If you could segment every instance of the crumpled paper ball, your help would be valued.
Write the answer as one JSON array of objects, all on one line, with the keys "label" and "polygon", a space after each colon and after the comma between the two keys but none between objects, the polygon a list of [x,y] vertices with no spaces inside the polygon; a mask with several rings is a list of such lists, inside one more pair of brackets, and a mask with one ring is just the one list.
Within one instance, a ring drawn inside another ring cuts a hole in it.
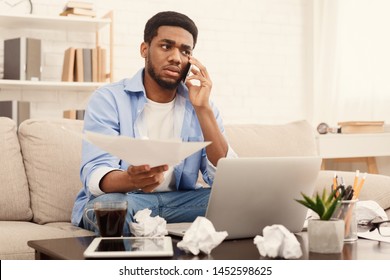
[{"label": "crumpled paper ball", "polygon": [[186,232],[183,237],[182,241],[177,243],[177,247],[187,252],[191,252],[192,254],[197,255],[201,252],[208,254],[224,240],[228,234],[226,231],[217,232],[214,227],[212,223],[207,218],[203,217],[197,217]]},{"label": "crumpled paper ball", "polygon": [[302,252],[300,244],[293,233],[288,230],[282,225],[274,225],[270,226],[266,226],[263,230],[263,236],[257,235],[254,239],[254,243],[257,247],[261,256],[265,257],[269,257],[273,258],[280,257],[287,259],[295,258],[299,258],[302,256]]},{"label": "crumpled paper ball", "polygon": [[133,235],[137,237],[155,237],[164,236],[168,234],[166,227],[166,220],[159,216],[151,217],[150,215],[152,211],[147,208],[137,212],[134,216],[136,222],[130,223],[130,230]]}]

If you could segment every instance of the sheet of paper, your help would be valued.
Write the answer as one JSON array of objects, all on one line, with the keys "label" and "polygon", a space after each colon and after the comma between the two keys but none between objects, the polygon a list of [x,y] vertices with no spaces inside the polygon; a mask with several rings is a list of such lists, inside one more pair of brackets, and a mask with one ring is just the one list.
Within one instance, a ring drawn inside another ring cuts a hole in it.
[{"label": "sheet of paper", "polygon": [[191,142],[169,141],[142,139],[137,139],[125,136],[111,136],[87,131],[84,135],[84,139],[111,154],[127,162],[132,165],[139,165],[148,164],[152,167],[166,164],[170,166],[173,166],[177,164],[182,160],[210,144],[212,142]]},{"label": "sheet of paper", "polygon": [[379,234],[377,230],[375,230],[371,232],[367,231],[368,232],[358,232],[358,237],[364,238],[377,241],[388,242],[390,243],[390,237],[385,237]]}]

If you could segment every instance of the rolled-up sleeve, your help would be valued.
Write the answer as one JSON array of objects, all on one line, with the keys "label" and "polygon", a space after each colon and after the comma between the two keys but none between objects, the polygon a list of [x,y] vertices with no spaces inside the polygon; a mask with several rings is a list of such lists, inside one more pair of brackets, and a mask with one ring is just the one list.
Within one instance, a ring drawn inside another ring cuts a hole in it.
[{"label": "rolled-up sleeve", "polygon": [[116,170],[121,170],[119,169],[108,167],[102,167],[98,168],[92,173],[88,182],[88,186],[90,193],[96,197],[105,194],[100,188],[100,182],[103,177],[110,172]]}]

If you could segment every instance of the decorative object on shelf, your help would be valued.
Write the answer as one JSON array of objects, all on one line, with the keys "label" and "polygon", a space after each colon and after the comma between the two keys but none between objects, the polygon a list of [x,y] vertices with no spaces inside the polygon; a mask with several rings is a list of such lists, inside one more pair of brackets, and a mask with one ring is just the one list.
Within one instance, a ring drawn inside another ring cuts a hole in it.
[{"label": "decorative object on shelf", "polygon": [[17,38],[4,40],[4,79],[22,80],[26,80],[37,81],[41,80],[41,40],[32,38],[21,37]]},{"label": "decorative object on shelf", "polygon": [[96,17],[96,12],[92,9],[94,8],[93,3],[78,1],[69,1],[66,5],[64,11],[60,13],[60,16],[79,16]]},{"label": "decorative object on shelf", "polygon": [[94,6],[95,5],[91,2],[79,1],[68,1],[66,5],[67,8],[79,8],[93,10]]},{"label": "decorative object on shelf", "polygon": [[340,133],[340,129],[336,127],[329,127],[329,125],[323,122],[321,123],[317,126],[317,130],[319,134],[336,133]]},{"label": "decorative object on shelf", "polygon": [[354,133],[383,133],[384,131],[384,121],[348,121],[344,122],[339,122],[338,124],[341,128],[341,133],[345,134]]},{"label": "decorative object on shelf", "polygon": [[32,14],[33,10],[33,5],[31,0],[0,0],[0,12],[6,14],[12,13],[13,14]]},{"label": "decorative object on shelf", "polygon": [[82,120],[84,119],[85,111],[84,109],[69,109],[71,110],[67,110],[63,111],[63,118],[73,119],[78,120]]},{"label": "decorative object on shelf", "polygon": [[312,198],[302,193],[303,199],[295,201],[314,211],[318,215],[319,219],[309,219],[308,222],[309,251],[317,253],[339,253],[342,251],[344,242],[344,232],[345,222],[341,219],[331,219],[339,203],[343,196],[344,192],[345,191],[338,188],[334,190],[328,195],[325,187],[321,196],[318,193],[314,196]]}]

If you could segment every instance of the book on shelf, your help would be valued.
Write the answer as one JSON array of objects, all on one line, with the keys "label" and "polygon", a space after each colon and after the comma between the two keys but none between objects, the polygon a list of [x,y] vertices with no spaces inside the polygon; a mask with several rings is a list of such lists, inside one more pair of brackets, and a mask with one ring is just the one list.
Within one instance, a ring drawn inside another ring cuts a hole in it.
[{"label": "book on shelf", "polygon": [[37,39],[29,38],[27,38],[26,43],[26,80],[41,80],[41,40]]},{"label": "book on shelf", "polygon": [[77,48],[71,47],[65,50],[64,55],[64,62],[62,72],[62,76],[61,80],[67,82],[106,82],[107,77],[106,68],[106,49],[102,48],[99,46],[95,48]]},{"label": "book on shelf", "polygon": [[99,82],[106,82],[107,77],[106,68],[106,64],[107,50],[103,48],[99,47],[97,48],[98,56],[98,78]]},{"label": "book on shelf", "polygon": [[80,8],[66,8],[62,13],[61,11],[60,16],[68,16],[72,15],[81,16],[96,17],[96,12],[92,10]]},{"label": "book on shelf", "polygon": [[75,57],[75,53],[76,49],[72,47],[69,48],[65,50],[63,66],[62,75],[62,79],[60,80],[67,82],[73,82],[74,80],[74,73]]},{"label": "book on shelf", "polygon": [[99,82],[99,78],[98,63],[98,52],[97,48],[93,48],[91,51],[92,67],[92,82]]},{"label": "book on shelf", "polygon": [[71,109],[69,110],[64,110],[63,113],[63,118],[72,119],[80,120],[84,120],[85,109]]},{"label": "book on shelf", "polygon": [[69,8],[80,8],[84,9],[93,10],[94,6],[95,5],[91,2],[79,1],[69,1],[66,3],[66,7]]},{"label": "book on shelf", "polygon": [[84,64],[83,55],[83,49],[81,48],[76,48],[75,57],[75,75],[74,73],[75,78],[74,81],[79,82],[84,82],[84,69],[83,62]]},{"label": "book on shelf", "polygon": [[341,129],[341,133],[347,134],[354,133],[380,133],[384,132],[384,121],[348,121],[346,122],[339,122],[338,125],[339,125]]},{"label": "book on shelf", "polygon": [[32,80],[36,81],[41,79],[41,40],[32,38],[20,37],[21,38],[8,39],[4,40],[4,79],[23,80]]},{"label": "book on shelf", "polygon": [[83,56],[82,54],[83,60],[83,74],[84,82],[92,82],[92,49],[84,48],[82,49],[83,53]]}]

